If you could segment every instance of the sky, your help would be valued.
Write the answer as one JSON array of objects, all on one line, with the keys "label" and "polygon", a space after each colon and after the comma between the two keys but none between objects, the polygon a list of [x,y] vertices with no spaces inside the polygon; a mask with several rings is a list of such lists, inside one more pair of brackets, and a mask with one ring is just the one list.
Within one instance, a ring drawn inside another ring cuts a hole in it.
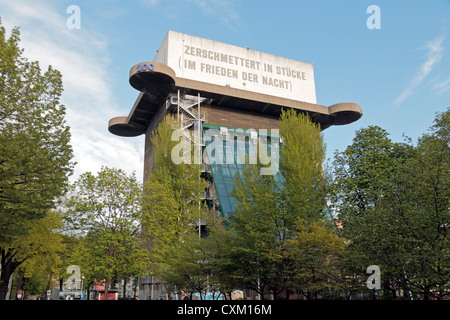
[{"label": "sky", "polygon": [[[96,172],[103,166],[119,167],[129,173],[134,171],[141,181],[143,174],[144,137],[125,138],[110,134],[107,129],[109,118],[128,115],[139,93],[129,85],[128,74],[132,65],[153,60],[168,30],[179,32],[243,47],[313,64],[317,103],[326,106],[344,102],[354,102],[361,106],[364,116],[359,120],[346,126],[332,126],[324,131],[328,159],[332,159],[335,150],[342,151],[351,144],[357,130],[374,124],[386,130],[394,142],[403,142],[406,135],[416,141],[432,125],[436,112],[446,111],[450,104],[450,0],[423,1],[419,0],[341,0],[300,1],[276,0],[133,0],[129,1],[109,0],[83,1],[67,0],[0,0],[0,17],[8,35],[13,27],[20,27],[22,48],[26,57],[31,61],[38,60],[43,70],[50,64],[63,74],[64,92],[61,101],[67,108],[67,121],[71,129],[76,164],[74,178],[87,171]],[[71,5],[79,7],[79,25],[72,29],[74,14]],[[371,5],[377,5],[378,11],[369,10]]]}]

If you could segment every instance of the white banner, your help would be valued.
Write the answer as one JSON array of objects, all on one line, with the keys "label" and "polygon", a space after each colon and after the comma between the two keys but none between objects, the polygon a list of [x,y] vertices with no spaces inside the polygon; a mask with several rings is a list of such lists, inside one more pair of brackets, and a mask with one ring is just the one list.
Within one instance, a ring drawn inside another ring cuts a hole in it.
[{"label": "white banner", "polygon": [[244,90],[316,104],[316,98],[313,65],[252,50],[245,48],[175,32],[169,31],[155,57],[154,62],[166,64],[173,69],[178,77],[205,82],[218,85],[228,86]]}]

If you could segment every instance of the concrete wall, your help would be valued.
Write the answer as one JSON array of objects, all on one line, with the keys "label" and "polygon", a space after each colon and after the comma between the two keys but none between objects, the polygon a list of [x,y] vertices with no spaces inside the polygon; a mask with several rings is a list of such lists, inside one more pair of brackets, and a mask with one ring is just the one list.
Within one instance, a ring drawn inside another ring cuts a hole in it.
[{"label": "concrete wall", "polygon": [[155,57],[154,62],[164,63],[174,70],[177,77],[246,90],[316,104],[316,96],[314,74],[312,64],[281,57],[233,45],[171,31],[169,31]]},{"label": "concrete wall", "polygon": [[253,129],[257,130],[262,129],[279,129],[279,118],[276,116],[272,116],[241,110],[220,107],[218,106],[207,106],[202,106],[201,113],[205,113],[205,122],[211,124],[240,128],[245,129]]}]

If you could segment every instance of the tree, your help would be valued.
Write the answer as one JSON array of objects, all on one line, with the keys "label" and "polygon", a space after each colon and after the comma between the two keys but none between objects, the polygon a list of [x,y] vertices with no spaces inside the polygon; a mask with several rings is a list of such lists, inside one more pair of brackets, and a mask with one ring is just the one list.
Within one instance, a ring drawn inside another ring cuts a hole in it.
[{"label": "tree", "polygon": [[324,218],[324,209],[326,206],[326,183],[322,166],[325,156],[325,145],[319,124],[314,124],[308,116],[304,114],[297,114],[295,110],[289,109],[288,111],[282,112],[280,120],[280,134],[283,140],[280,150],[280,172],[283,179],[283,186],[281,190],[281,197],[286,209],[285,210],[289,216],[288,227],[294,229],[299,217],[306,221],[317,221]]},{"label": "tree", "polygon": [[278,277],[285,269],[277,265],[270,255],[271,251],[275,250],[282,245],[288,239],[286,227],[285,212],[280,204],[279,187],[273,176],[259,174],[259,167],[255,165],[244,168],[241,179],[235,178],[235,187],[232,194],[237,199],[237,207],[233,214],[229,227],[229,231],[232,235],[228,255],[234,266],[239,283],[244,287],[254,289],[263,300],[268,291],[285,289],[280,286],[283,280]]},{"label": "tree", "polygon": [[317,220],[308,223],[300,219],[296,223],[297,229],[296,236],[288,240],[285,246],[274,252],[274,258],[283,261],[290,261],[288,277],[290,281],[290,287],[302,293],[302,295],[308,299],[317,299],[318,295],[326,296],[336,291],[340,271],[339,268],[339,262],[346,246],[346,239],[338,235],[325,221]]},{"label": "tree", "polygon": [[397,298],[400,294],[411,299],[416,297],[429,298],[433,296],[439,299],[448,295],[449,257],[448,222],[449,218],[449,189],[448,185],[449,159],[448,111],[437,116],[432,134],[424,135],[415,147],[412,143],[393,143],[387,136],[387,132],[378,127],[370,127],[358,131],[352,145],[335,157],[335,202],[339,217],[343,224],[343,233],[350,241],[347,251],[350,266],[360,265],[351,272],[360,272],[370,265],[379,265],[383,275],[383,290],[385,298]]},{"label": "tree", "polygon": [[[1,248],[2,258],[2,271],[2,276],[12,274],[16,270],[21,271],[21,278],[30,278],[35,274],[40,272],[40,268],[44,265],[51,271],[58,275],[58,268],[60,264],[60,260],[59,256],[63,253],[65,248],[61,234],[59,232],[62,225],[62,216],[50,210],[46,216],[40,219],[31,221],[26,221],[24,226],[28,230],[26,234],[18,234],[9,245],[3,244]],[[7,285],[4,294],[6,298]],[[7,281],[6,276],[2,281]],[[51,281],[48,277],[46,281]]]},{"label": "tree", "polygon": [[289,110],[282,113],[280,121],[280,134],[282,140],[279,157],[279,164],[281,179],[277,179],[273,176],[260,175],[258,165],[248,165],[243,171],[242,178],[236,177],[234,189],[232,195],[236,198],[237,206],[232,218],[230,228],[234,244],[229,253],[229,257],[234,263],[241,284],[258,292],[263,298],[269,290],[275,297],[283,291],[288,293],[294,288],[291,279],[296,256],[286,249],[289,242],[297,236],[299,218],[305,225],[323,220],[323,211],[326,205],[325,196],[325,182],[322,170],[322,162],[324,158],[324,145],[319,126],[311,122],[308,116]]},{"label": "tree", "polygon": [[[394,192],[389,188],[382,205],[396,213],[396,222],[401,225],[396,227],[397,232],[401,234],[403,238],[408,240],[404,246],[406,250],[404,260],[407,264],[403,270],[404,278],[400,283],[402,288],[413,295],[418,295],[426,299],[434,298],[441,299],[450,296],[450,284],[448,280],[450,276],[450,240],[448,235],[450,216],[449,208],[450,202],[450,108],[447,111],[436,115],[435,123],[430,129],[431,133],[425,134],[419,138],[417,145],[414,149],[413,156],[405,161],[404,165],[396,168],[398,180],[394,180],[395,185]],[[391,222],[392,226],[396,225]]]},{"label": "tree", "polygon": [[392,168],[388,164],[394,160],[389,157],[392,153],[394,146],[393,142],[388,137],[388,133],[383,129],[377,126],[371,126],[357,131],[354,139],[352,145],[348,146],[346,150],[340,153],[336,153],[333,165],[333,170],[335,186],[333,194],[333,202],[339,204],[340,213],[344,215],[351,212],[359,212],[360,217],[364,215],[365,211],[370,209],[377,198],[379,194],[375,184],[370,183],[376,178],[385,174],[384,172]]},{"label": "tree", "polygon": [[[153,147],[153,164],[152,173],[144,185],[144,228],[152,255],[153,271],[157,273],[160,266],[167,264],[164,260],[171,250],[186,237],[190,237],[192,233],[195,233],[196,227],[200,227],[198,223],[201,218],[205,216],[207,210],[201,202],[201,194],[207,185],[206,181],[200,178],[200,164],[190,164],[191,161],[175,163],[172,158],[172,151],[181,142],[172,140],[173,133],[177,131],[177,122],[171,115],[167,115],[159,125],[151,140]],[[179,156],[183,158],[184,154]]]},{"label": "tree", "polygon": [[69,209],[66,214],[68,222],[76,228],[82,228],[85,233],[85,240],[75,255],[82,270],[87,273],[90,278],[94,277],[100,280],[105,279],[105,297],[108,297],[108,287],[111,279],[134,275],[140,275],[148,266],[149,259],[148,250],[141,246],[142,212],[142,185],[137,182],[134,173],[128,176],[123,170],[103,167],[97,175],[87,172],[82,174],[74,186],[72,193],[68,198],[67,205]]},{"label": "tree", "polygon": [[[48,211],[55,206],[55,199],[63,194],[68,184],[68,176],[72,173],[73,167],[71,160],[73,156],[70,144],[70,133],[65,121],[65,107],[59,101],[63,89],[61,73],[50,66],[42,75],[38,61],[30,62],[22,55],[23,49],[19,48],[20,34],[18,27],[12,30],[9,39],[6,39],[5,28],[0,24],[0,213],[0,250],[5,253],[18,234],[26,234],[31,225],[26,222],[43,218]],[[2,264],[2,274],[0,282],[0,299],[4,299],[9,277],[13,271]],[[7,257],[2,255],[2,261],[7,261]]]},{"label": "tree", "polygon": [[215,300],[221,297],[224,292],[219,278],[223,275],[215,273],[214,263],[215,259],[214,255],[215,251],[211,246],[214,243],[207,239],[198,237],[198,235],[193,234],[182,242],[177,243],[177,245],[170,248],[166,260],[167,264],[162,273],[162,277],[169,285],[172,291],[177,291],[188,294],[191,300],[195,294],[198,294],[200,300],[205,300],[208,293],[211,294],[211,298]]}]

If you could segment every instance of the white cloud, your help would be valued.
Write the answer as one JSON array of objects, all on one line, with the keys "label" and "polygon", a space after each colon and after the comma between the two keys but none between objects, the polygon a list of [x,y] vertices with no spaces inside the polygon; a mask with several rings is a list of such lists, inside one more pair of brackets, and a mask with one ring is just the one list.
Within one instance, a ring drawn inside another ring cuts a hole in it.
[{"label": "white cloud", "polygon": [[433,89],[439,94],[441,94],[449,90],[450,88],[450,76],[449,78],[441,82],[438,82],[433,85]]},{"label": "white cloud", "polygon": [[223,25],[230,29],[234,29],[243,28],[240,22],[239,15],[234,8],[236,1],[234,0],[174,0],[170,1],[150,0],[139,0],[145,5],[152,7],[165,5],[167,6],[165,14],[172,19],[176,19],[182,14],[186,14],[186,12],[181,10],[174,10],[174,8],[178,8],[180,4],[193,5],[198,13],[195,14],[202,14],[214,19]]},{"label": "white cloud", "polygon": [[109,119],[123,113],[115,102],[112,90],[108,81],[112,76],[108,72],[111,61],[108,51],[108,44],[101,35],[97,35],[93,30],[83,30],[83,23],[80,30],[69,30],[66,26],[66,11],[57,12],[52,2],[28,2],[16,0],[0,4],[3,25],[9,30],[15,26],[20,26],[21,36],[20,46],[24,48],[24,55],[30,60],[39,60],[42,69],[46,69],[50,65],[62,72],[63,78],[64,91],[60,101],[67,106],[67,121],[71,128],[72,138],[72,144],[77,164],[75,171],[74,178],[86,171],[98,171],[102,165],[121,168],[128,172],[136,171],[137,178],[142,179],[143,173],[143,139],[139,138],[127,139],[115,136],[108,132],[107,128]]},{"label": "white cloud", "polygon": [[440,36],[435,39],[427,43],[423,49],[428,50],[427,54],[427,58],[425,62],[421,65],[419,70],[415,77],[412,80],[409,85],[398,97],[395,101],[396,106],[400,104],[412,94],[416,88],[428,75],[432,70],[436,63],[438,63],[442,58],[444,49],[442,45],[444,38],[443,36]]}]

